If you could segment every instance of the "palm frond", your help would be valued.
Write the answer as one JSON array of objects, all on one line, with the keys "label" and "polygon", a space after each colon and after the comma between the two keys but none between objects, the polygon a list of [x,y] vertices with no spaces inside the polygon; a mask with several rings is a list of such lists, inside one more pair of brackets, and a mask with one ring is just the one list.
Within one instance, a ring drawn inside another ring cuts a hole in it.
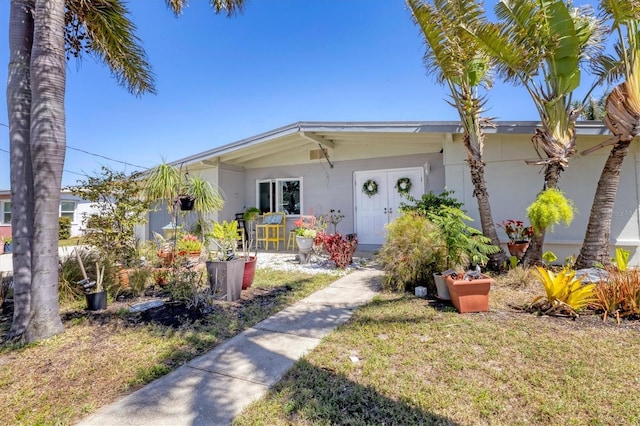
[{"label": "palm frond", "polygon": [[66,4],[67,8],[67,28],[71,25],[77,30],[76,34],[79,39],[71,37],[71,41],[75,48],[74,54],[78,57],[84,48],[106,64],[111,70],[119,83],[132,93],[138,96],[144,93],[155,93],[154,76],[140,40],[135,34],[136,27],[128,17],[129,12],[121,0],[96,0],[92,1],[78,0],[67,0]]},{"label": "palm frond", "polygon": [[[213,7],[216,14],[225,11],[228,17],[235,15],[242,12],[244,8],[244,0],[210,0],[210,5]],[[166,0],[167,7],[168,7],[173,11],[176,16],[180,16],[184,9],[184,7],[188,5],[188,0]]]}]

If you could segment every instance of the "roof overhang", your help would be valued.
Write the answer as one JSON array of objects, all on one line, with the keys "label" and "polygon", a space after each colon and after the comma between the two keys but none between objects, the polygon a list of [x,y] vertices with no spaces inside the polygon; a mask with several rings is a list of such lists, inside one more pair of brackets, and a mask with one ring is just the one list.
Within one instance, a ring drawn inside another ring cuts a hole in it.
[{"label": "roof overhang", "polygon": [[[291,155],[312,149],[334,150],[339,148],[359,146],[363,149],[374,151],[378,148],[389,147],[389,141],[393,140],[393,146],[410,146],[414,144],[424,146],[427,152],[437,152],[447,143],[453,142],[454,135],[462,134],[463,130],[458,121],[422,121],[418,122],[298,122],[177,160],[171,163],[175,165],[186,164],[207,167],[216,166],[221,163],[244,167],[266,156]],[[485,134],[508,134],[531,135],[542,125],[538,122],[524,121],[502,121],[495,123],[494,127],[485,128]],[[576,131],[578,135],[608,135],[609,131],[601,121],[586,121],[576,123]]]}]

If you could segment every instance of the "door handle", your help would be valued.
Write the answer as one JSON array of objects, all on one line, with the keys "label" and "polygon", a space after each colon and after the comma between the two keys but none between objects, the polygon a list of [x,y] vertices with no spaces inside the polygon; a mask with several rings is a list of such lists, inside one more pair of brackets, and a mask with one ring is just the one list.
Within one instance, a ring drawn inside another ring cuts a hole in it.
[{"label": "door handle", "polygon": [[392,208],[389,208],[388,213],[391,214],[392,214]]},{"label": "door handle", "polygon": [[383,213],[388,214],[387,208],[385,206],[384,211],[385,212]]}]

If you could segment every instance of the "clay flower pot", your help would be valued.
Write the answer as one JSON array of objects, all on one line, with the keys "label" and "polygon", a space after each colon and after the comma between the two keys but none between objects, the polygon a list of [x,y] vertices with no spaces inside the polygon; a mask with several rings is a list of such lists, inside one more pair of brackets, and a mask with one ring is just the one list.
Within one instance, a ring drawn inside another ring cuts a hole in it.
[{"label": "clay flower pot", "polygon": [[523,258],[527,250],[529,245],[529,241],[518,241],[514,242],[507,243],[507,247],[509,251],[512,256],[516,256],[518,260]]},{"label": "clay flower pot", "polygon": [[455,279],[448,275],[445,278],[451,299],[452,303],[460,313],[475,312],[488,312],[489,308],[489,290],[494,280],[483,273],[482,278],[469,280],[459,279]]}]

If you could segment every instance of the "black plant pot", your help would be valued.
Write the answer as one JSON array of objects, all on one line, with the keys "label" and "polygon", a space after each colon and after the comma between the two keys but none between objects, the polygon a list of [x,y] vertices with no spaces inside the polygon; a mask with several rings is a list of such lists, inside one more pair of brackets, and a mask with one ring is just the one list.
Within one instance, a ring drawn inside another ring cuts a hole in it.
[{"label": "black plant pot", "polygon": [[107,294],[106,290],[101,292],[86,294],[87,310],[93,311],[102,310],[106,309],[107,305]]},{"label": "black plant pot", "polygon": [[179,196],[180,205],[180,209],[184,211],[189,211],[193,209],[195,200],[193,197],[184,195],[180,195],[182,196]]}]

